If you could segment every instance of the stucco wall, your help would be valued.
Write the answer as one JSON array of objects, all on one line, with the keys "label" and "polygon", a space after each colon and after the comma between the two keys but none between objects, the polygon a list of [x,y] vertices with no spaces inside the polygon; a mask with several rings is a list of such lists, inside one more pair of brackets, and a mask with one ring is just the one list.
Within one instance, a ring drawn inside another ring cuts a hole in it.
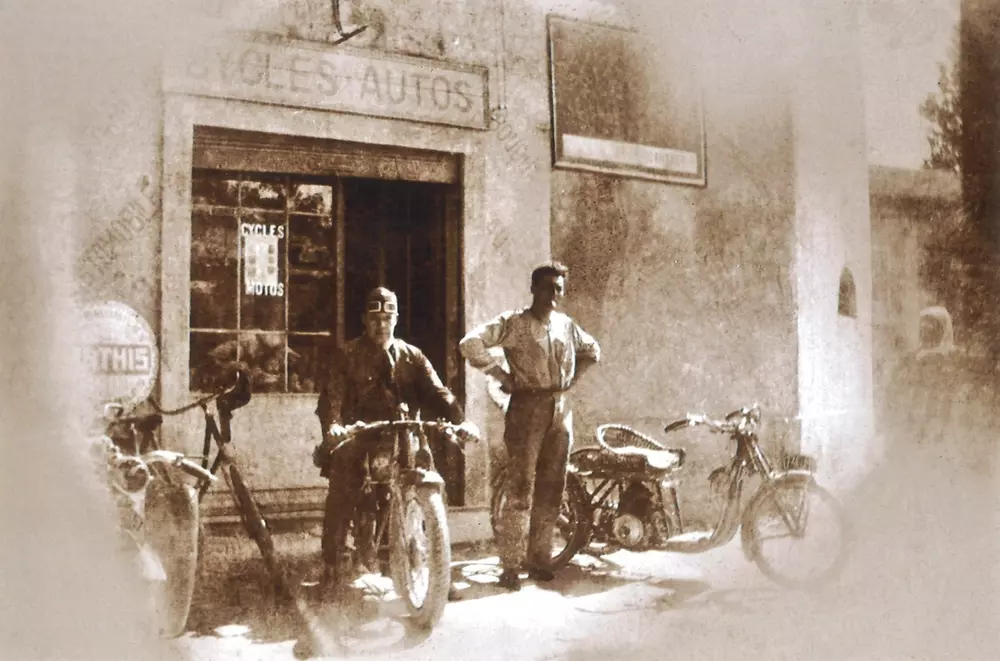
[{"label": "stucco wall", "polygon": [[[799,339],[799,399],[803,446],[820,459],[820,470],[827,483],[840,492],[853,488],[870,468],[879,451],[873,428],[871,348],[871,260],[865,129],[856,7],[830,0],[797,7],[801,27],[794,101],[795,128],[796,258],[795,262]],[[856,288],[856,318],[838,315],[839,280],[845,266],[851,272]]]},{"label": "stucco wall", "polygon": [[[698,8],[682,5],[671,10],[669,21],[636,7],[625,19],[668,44],[681,42],[688,64],[696,67],[703,87],[708,186],[701,188],[561,170],[552,175],[553,253],[570,267],[568,308],[602,344],[604,364],[589,373],[576,392],[577,435],[584,444],[595,425],[611,421],[624,422],[661,436],[663,423],[692,411],[718,416],[757,400],[769,416],[793,416],[796,412],[796,336],[792,266],[794,191],[793,134],[787,86],[780,57],[782,28],[771,19],[734,6],[726,17],[722,3],[702,3]],[[696,513],[703,508],[705,475],[726,459],[726,440],[696,432],[681,432],[669,440],[689,447],[689,471],[682,496]],[[669,66],[666,52],[648,54]]]}]

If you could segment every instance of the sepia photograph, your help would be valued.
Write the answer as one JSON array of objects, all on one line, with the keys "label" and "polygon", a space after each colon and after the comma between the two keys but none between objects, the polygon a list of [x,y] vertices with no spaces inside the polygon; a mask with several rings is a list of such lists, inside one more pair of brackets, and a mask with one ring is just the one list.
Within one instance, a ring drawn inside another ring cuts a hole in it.
[{"label": "sepia photograph", "polygon": [[3,533],[0,549],[0,658],[15,661],[280,661],[358,658],[376,661],[993,661],[1000,648],[1000,0],[0,0],[0,373]]}]

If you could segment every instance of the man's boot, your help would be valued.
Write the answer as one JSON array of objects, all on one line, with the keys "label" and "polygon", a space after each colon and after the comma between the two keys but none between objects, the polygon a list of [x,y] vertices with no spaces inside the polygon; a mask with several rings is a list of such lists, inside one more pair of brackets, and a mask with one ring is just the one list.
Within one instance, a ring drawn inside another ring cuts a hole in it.
[{"label": "man's boot", "polygon": [[521,588],[521,582],[518,571],[515,569],[505,568],[502,572],[498,583],[499,587],[509,591],[519,591]]}]

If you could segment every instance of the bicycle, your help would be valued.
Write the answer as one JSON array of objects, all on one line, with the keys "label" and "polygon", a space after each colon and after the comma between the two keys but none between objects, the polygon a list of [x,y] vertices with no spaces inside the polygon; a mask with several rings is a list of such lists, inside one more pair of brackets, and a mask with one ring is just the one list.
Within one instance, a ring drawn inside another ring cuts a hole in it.
[{"label": "bicycle", "polygon": [[[257,545],[278,596],[290,595],[284,575],[277,561],[269,526],[253,496],[230,449],[232,441],[231,422],[234,411],[246,405],[251,399],[250,381],[244,371],[237,371],[232,385],[177,409],[164,409],[152,398],[146,399],[154,413],[125,416],[119,404],[105,405],[105,416],[109,421],[106,437],[111,446],[127,450],[110,451],[117,467],[123,471],[126,480],[137,480],[132,488],[150,489],[141,518],[144,524],[155,521],[150,529],[184,530],[183,534],[172,534],[168,542],[160,545],[162,555],[169,556],[167,563],[176,567],[166,573],[176,595],[168,624],[163,628],[172,636],[180,635],[189,615],[196,568],[201,546],[199,505],[220,472],[226,481],[246,531]],[[155,434],[166,416],[179,415],[196,408],[201,408],[205,421],[204,444],[201,456],[187,456],[161,448]],[[173,465],[194,478],[194,482],[181,483],[173,473],[162,468]],[[210,466],[209,460],[213,441],[218,448]],[[201,458],[201,465],[191,462],[191,458]]]}]

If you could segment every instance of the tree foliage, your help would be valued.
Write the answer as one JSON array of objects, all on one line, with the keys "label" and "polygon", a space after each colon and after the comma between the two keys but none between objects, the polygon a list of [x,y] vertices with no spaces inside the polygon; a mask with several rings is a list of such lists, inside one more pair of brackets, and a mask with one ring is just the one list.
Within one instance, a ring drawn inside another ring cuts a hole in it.
[{"label": "tree foliage", "polygon": [[949,62],[940,64],[939,71],[938,92],[929,94],[919,108],[920,115],[932,125],[927,139],[931,149],[930,157],[924,160],[924,167],[931,169],[942,169],[960,172],[962,123],[960,78],[959,71],[960,61],[956,37],[949,53]]}]

